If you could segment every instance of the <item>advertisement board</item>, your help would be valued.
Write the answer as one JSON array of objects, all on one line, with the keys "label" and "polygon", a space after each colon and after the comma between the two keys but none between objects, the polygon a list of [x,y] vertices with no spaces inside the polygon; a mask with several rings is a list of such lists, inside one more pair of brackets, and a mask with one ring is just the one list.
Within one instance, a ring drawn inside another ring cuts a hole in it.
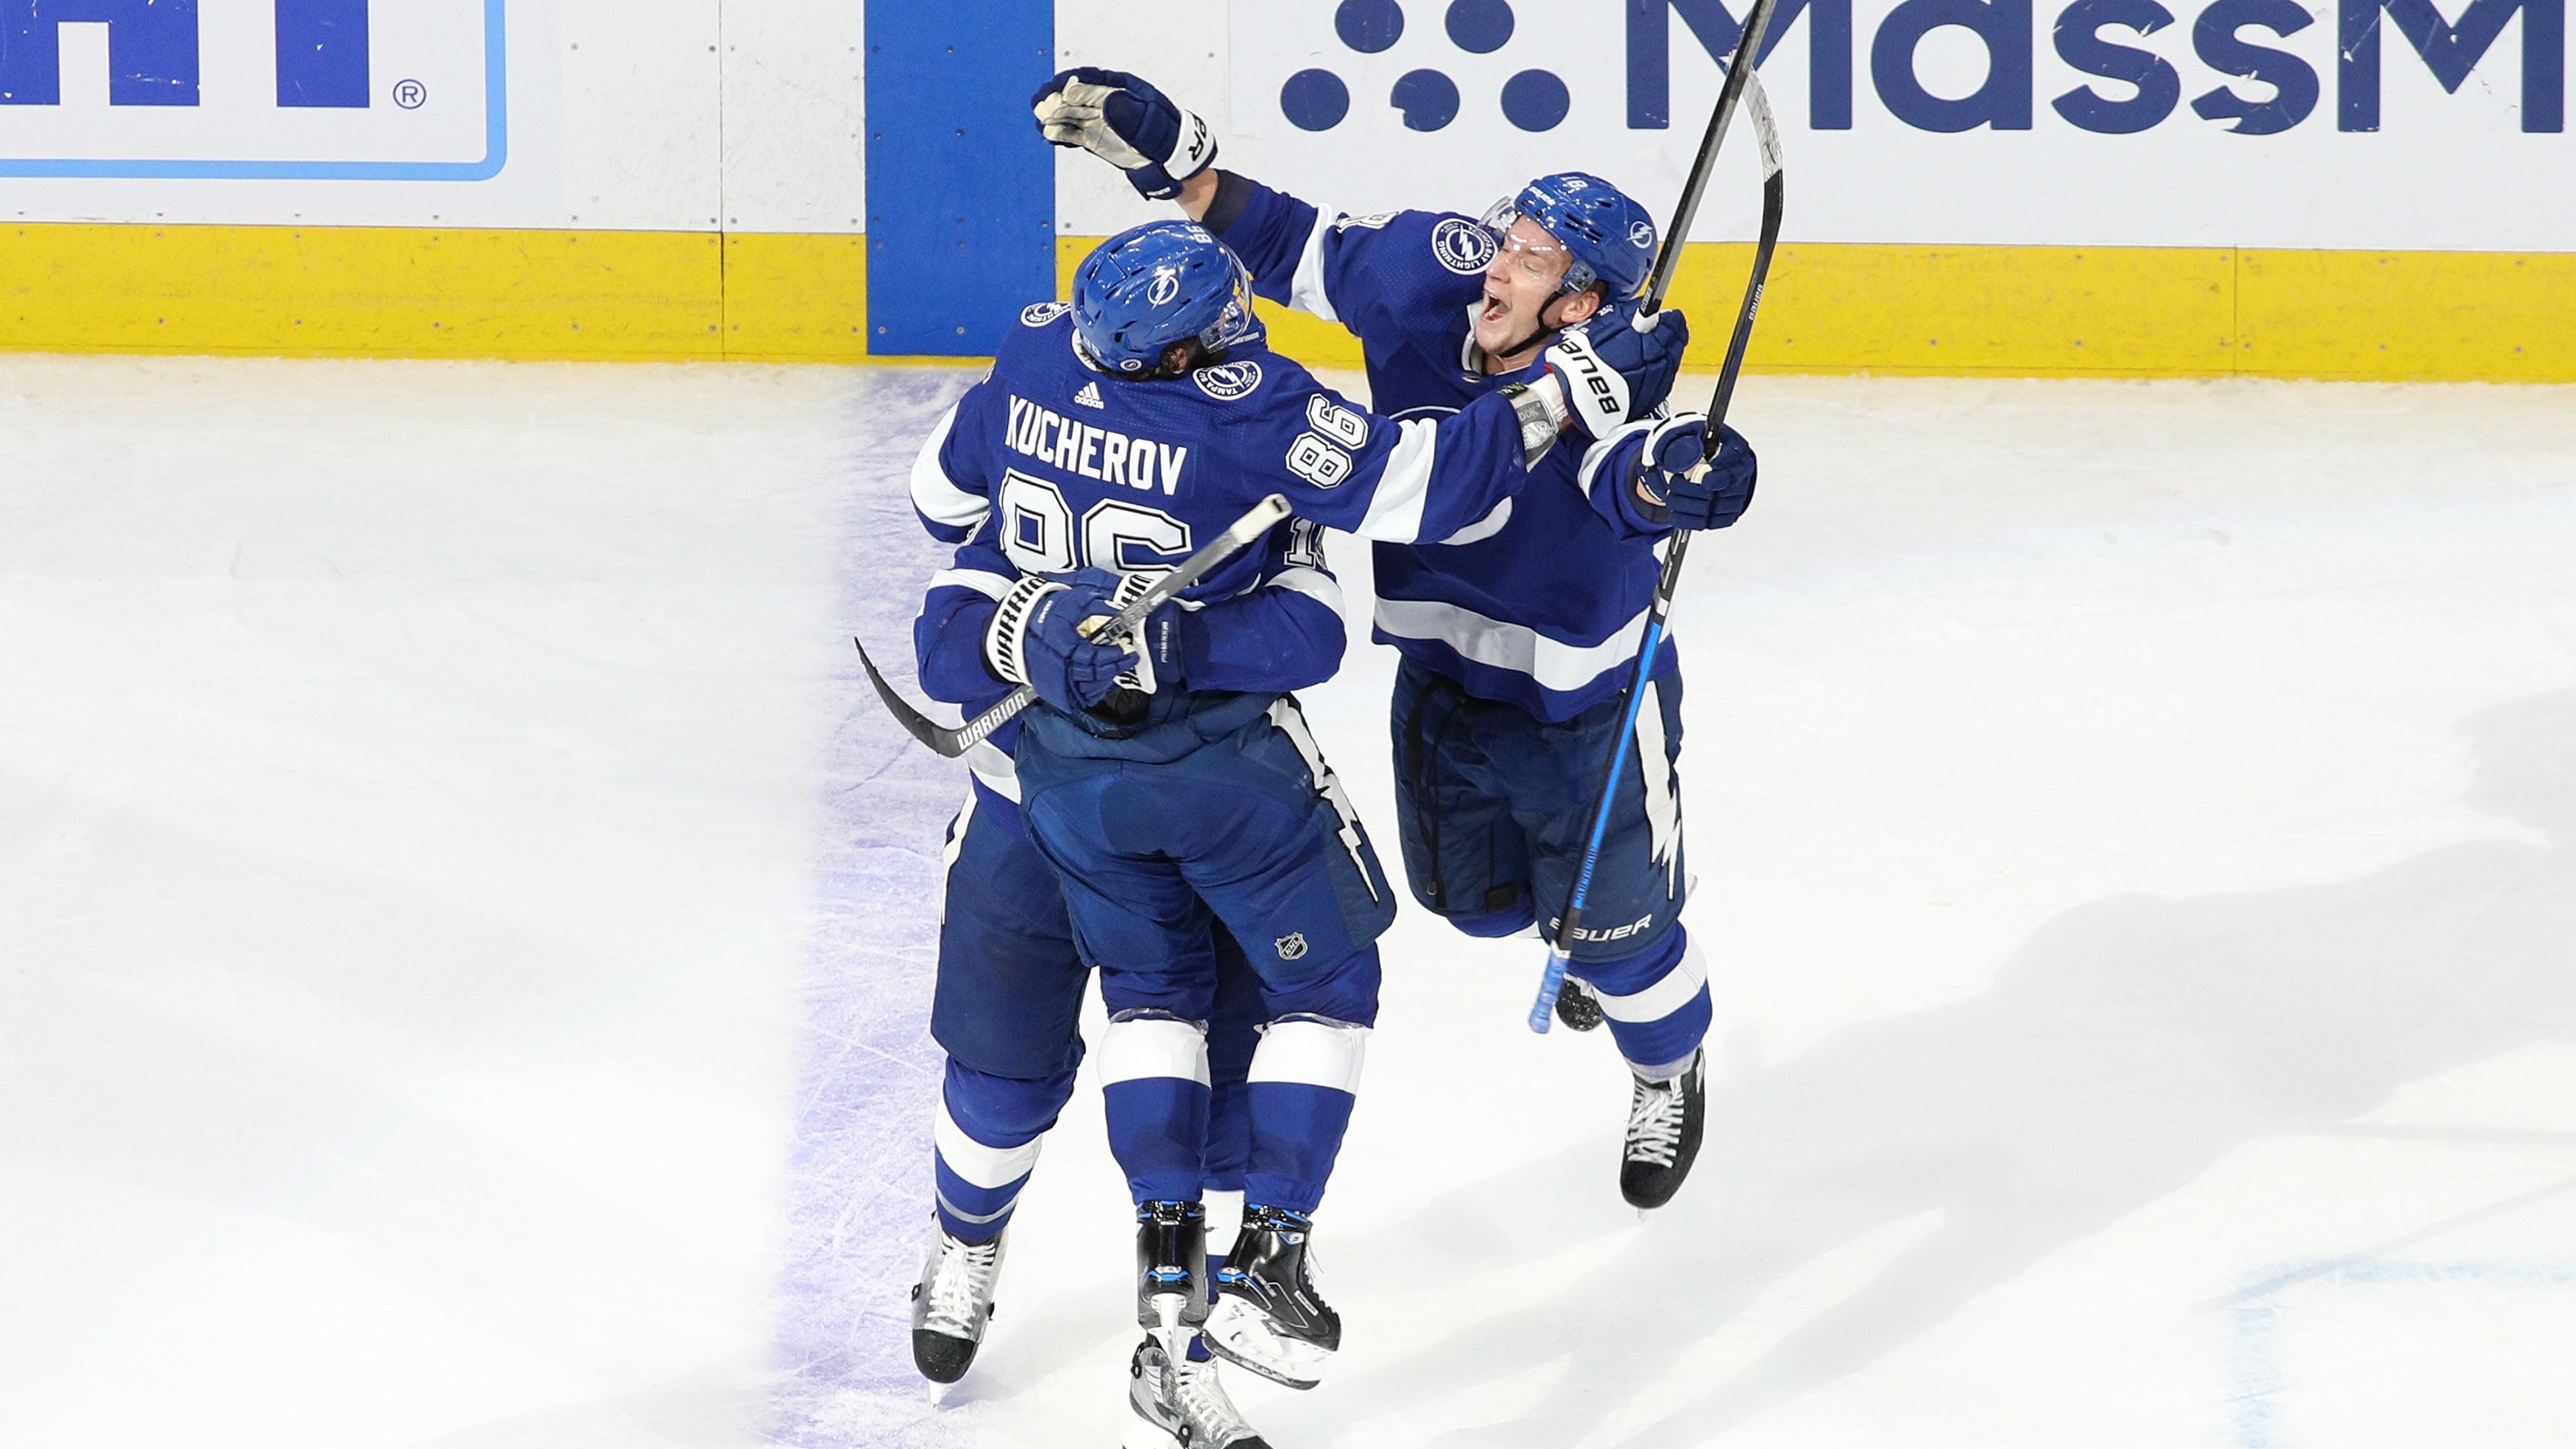
[{"label": "advertisement board", "polygon": [[195,0],[29,0],[0,18],[0,176],[105,178],[480,181],[500,174],[509,153],[506,0],[273,0],[273,4],[200,4]]},{"label": "advertisement board", "polygon": [[[2474,0],[2448,17],[2429,0],[1935,0],[1781,0],[1760,70],[1779,117],[1790,176],[1789,237],[1823,242],[2576,251],[2576,142],[2566,131],[2565,0]],[[1232,126],[1260,140],[1265,179],[1357,212],[1421,204],[1474,211],[1536,172],[1588,168],[1668,209],[1696,147],[1748,0],[1232,0]],[[1746,237],[1757,203],[1750,146],[1736,146],[1694,238]]]}]

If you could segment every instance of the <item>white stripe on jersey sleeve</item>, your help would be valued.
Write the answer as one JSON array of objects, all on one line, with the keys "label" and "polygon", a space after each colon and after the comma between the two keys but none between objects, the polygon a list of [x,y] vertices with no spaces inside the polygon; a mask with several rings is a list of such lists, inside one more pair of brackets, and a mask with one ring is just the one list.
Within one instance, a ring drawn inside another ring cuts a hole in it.
[{"label": "white stripe on jersey sleeve", "polygon": [[1338,616],[1342,612],[1344,596],[1337,580],[1322,571],[1305,568],[1288,568],[1266,581],[1265,586],[1284,588],[1315,600]]},{"label": "white stripe on jersey sleeve", "polygon": [[1398,422],[1399,435],[1386,460],[1366,515],[1353,532],[1363,538],[1406,545],[1417,541],[1436,455],[1437,421],[1427,419]]},{"label": "white stripe on jersey sleeve", "polygon": [[971,532],[981,525],[991,505],[985,494],[963,487],[945,473],[938,458],[954,426],[958,407],[953,405],[940,418],[916,458],[910,477],[910,492],[913,503],[923,515],[944,526],[962,529]]},{"label": "white stripe on jersey sleeve", "polygon": [[1377,628],[1395,637],[1444,643],[1470,661],[1527,675],[1547,689],[1565,693],[1580,689],[1608,671],[1632,662],[1642,638],[1648,611],[1641,611],[1596,645],[1579,646],[1552,639],[1525,625],[1497,620],[1457,605],[1436,601],[1381,598],[1374,617]]},{"label": "white stripe on jersey sleeve", "polygon": [[1327,322],[1338,322],[1340,318],[1328,295],[1325,283],[1324,246],[1341,214],[1328,208],[1318,206],[1316,223],[1308,238],[1292,278],[1289,305]]},{"label": "white stripe on jersey sleeve", "polygon": [[934,574],[924,592],[944,587],[963,587],[984,595],[998,602],[1004,598],[1016,582],[1016,578],[983,570],[949,569]]}]

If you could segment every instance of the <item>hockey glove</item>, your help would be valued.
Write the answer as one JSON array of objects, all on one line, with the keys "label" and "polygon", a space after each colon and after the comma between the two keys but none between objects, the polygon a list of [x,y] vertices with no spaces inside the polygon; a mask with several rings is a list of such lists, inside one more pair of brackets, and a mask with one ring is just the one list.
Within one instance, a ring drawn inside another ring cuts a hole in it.
[{"label": "hockey glove", "polygon": [[[1182,645],[1182,610],[1176,601],[1159,605],[1126,640],[1106,642],[1126,649],[1132,657],[1131,667],[1116,682],[1120,688],[1151,696],[1164,686],[1186,689],[1185,667]],[[1095,578],[1116,585],[1109,597],[1112,608],[1122,609],[1146,592],[1160,575],[1152,573],[1132,574],[1123,578],[1102,570],[1086,569],[1076,579]]]},{"label": "hockey glove", "polygon": [[986,632],[984,649],[987,666],[1005,683],[1032,685],[1043,701],[1065,712],[1081,712],[1106,699],[1131,658],[1124,649],[1090,640],[1080,629],[1083,621],[1115,612],[1095,582],[1064,583],[1037,575],[1021,579],[1002,599]]},{"label": "hockey glove", "polygon": [[1565,331],[1543,352],[1543,364],[1562,381],[1576,427],[1592,438],[1603,438],[1624,423],[1650,414],[1665,400],[1679,371],[1688,340],[1687,319],[1677,310],[1662,311],[1652,331],[1636,330],[1634,305],[1622,302]]},{"label": "hockey glove", "polygon": [[1679,529],[1703,531],[1731,526],[1746,511],[1755,490],[1758,462],[1743,437],[1730,428],[1721,428],[1717,456],[1703,464],[1707,422],[1702,414],[1682,413],[1660,423],[1649,432],[1633,470],[1632,485],[1642,513]]},{"label": "hockey glove", "polygon": [[1215,138],[1202,118],[1178,107],[1143,79],[1120,71],[1082,67],[1058,73],[1032,96],[1031,105],[1044,138],[1055,145],[1086,150],[1124,172],[1132,186],[1148,199],[1169,200],[1179,196],[1182,183],[1212,165],[1218,151]]}]

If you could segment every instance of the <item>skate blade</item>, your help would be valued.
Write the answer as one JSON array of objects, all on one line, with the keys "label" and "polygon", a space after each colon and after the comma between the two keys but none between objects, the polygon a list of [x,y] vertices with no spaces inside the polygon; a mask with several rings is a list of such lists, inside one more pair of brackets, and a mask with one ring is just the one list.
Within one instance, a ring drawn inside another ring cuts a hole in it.
[{"label": "skate blade", "polygon": [[1299,1391],[1313,1388],[1319,1383],[1322,1370],[1332,1355],[1330,1350],[1278,1333],[1255,1311],[1231,1299],[1222,1299],[1202,1331],[1202,1339],[1216,1356],[1271,1381]]}]

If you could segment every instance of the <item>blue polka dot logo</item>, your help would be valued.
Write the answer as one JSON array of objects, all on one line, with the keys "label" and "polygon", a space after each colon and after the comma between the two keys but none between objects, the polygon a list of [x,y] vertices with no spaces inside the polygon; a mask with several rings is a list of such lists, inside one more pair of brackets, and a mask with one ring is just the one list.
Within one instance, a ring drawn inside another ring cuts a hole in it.
[{"label": "blue polka dot logo", "polygon": [[[1285,82],[1279,96],[1280,111],[1291,124],[1307,132],[1328,131],[1341,124],[1353,111],[1352,83],[1333,67],[1317,66],[1298,71]],[[1347,53],[1340,62],[1348,70],[1364,69],[1358,59],[1390,52],[1407,32],[1406,10],[1397,0],[1340,0],[1333,10],[1334,34]],[[1455,122],[1468,102],[1455,79],[1442,69],[1425,66],[1408,70],[1393,82],[1386,103],[1400,113],[1405,129],[1436,133]],[[1563,79],[1551,70],[1531,67],[1514,73],[1502,84],[1499,101],[1504,118],[1523,131],[1543,133],[1564,122],[1571,109],[1571,95]],[[1510,0],[1450,0],[1440,12],[1448,43],[1465,56],[1488,56],[1505,49],[1517,32],[1517,18]],[[1632,28],[1651,0],[1630,0]]]},{"label": "blue polka dot logo", "polygon": [[1024,309],[1019,318],[1024,325],[1034,328],[1044,327],[1071,310],[1068,304],[1052,302],[1032,305]]},{"label": "blue polka dot logo", "polygon": [[1202,391],[1219,401],[1232,401],[1248,395],[1258,387],[1263,376],[1258,362],[1242,361],[1225,363],[1198,369],[1191,374],[1193,380]]},{"label": "blue polka dot logo", "polygon": [[1282,961],[1295,961],[1301,959],[1308,953],[1309,947],[1307,940],[1301,933],[1293,932],[1275,941],[1275,948]]},{"label": "blue polka dot logo", "polygon": [[1462,275],[1473,275],[1484,271],[1496,256],[1497,244],[1491,232],[1475,222],[1453,217],[1442,221],[1434,230],[1431,244],[1436,257],[1445,268]]}]

